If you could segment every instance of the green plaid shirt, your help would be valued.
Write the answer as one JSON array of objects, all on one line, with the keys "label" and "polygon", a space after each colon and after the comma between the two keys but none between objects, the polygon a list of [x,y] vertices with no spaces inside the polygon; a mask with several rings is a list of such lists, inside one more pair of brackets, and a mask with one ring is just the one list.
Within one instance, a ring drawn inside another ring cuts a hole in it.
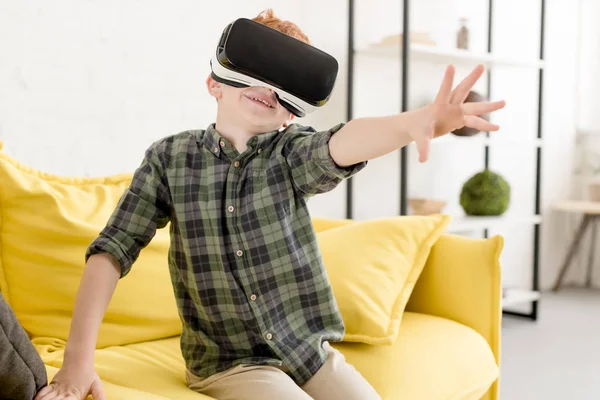
[{"label": "green plaid shirt", "polygon": [[307,381],[322,365],[326,357],[321,341],[340,341],[344,334],[344,325],[325,271],[306,201],[308,197],[328,191],[364,167],[365,162],[346,168],[338,167],[329,155],[328,140],[343,124],[321,132],[294,123],[282,131],[275,131],[252,137],[245,152],[240,154],[211,124],[206,130],[185,131],[157,141],[146,152],[144,159],[107,224],[86,252],[86,260],[92,254],[107,251],[120,262],[122,278],[127,274],[141,251],[151,240],[157,230],[170,223],[171,243],[168,260],[175,295],[183,324],[181,347],[187,367],[194,375],[205,377],[242,363],[285,365],[291,377],[300,385]]}]

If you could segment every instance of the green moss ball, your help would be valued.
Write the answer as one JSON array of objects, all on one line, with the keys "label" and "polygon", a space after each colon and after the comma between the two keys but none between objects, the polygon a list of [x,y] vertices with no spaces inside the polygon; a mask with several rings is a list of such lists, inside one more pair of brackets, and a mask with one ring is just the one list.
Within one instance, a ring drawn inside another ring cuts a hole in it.
[{"label": "green moss ball", "polygon": [[510,201],[510,185],[503,177],[496,173],[487,169],[474,175],[465,182],[462,188],[460,196],[460,204],[467,215],[474,216],[498,216],[504,213],[508,208]]}]

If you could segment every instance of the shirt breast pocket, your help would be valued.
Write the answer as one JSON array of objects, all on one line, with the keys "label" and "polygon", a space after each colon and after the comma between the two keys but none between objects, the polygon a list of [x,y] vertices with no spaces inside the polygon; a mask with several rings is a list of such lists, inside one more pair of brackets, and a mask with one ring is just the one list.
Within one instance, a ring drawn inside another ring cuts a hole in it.
[{"label": "shirt breast pocket", "polygon": [[251,194],[248,199],[249,203],[248,205],[254,212],[258,220],[263,223],[270,224],[280,224],[289,220],[291,207],[290,191],[284,180],[276,179],[272,172],[268,171],[255,171],[249,175],[249,180],[248,189]]}]

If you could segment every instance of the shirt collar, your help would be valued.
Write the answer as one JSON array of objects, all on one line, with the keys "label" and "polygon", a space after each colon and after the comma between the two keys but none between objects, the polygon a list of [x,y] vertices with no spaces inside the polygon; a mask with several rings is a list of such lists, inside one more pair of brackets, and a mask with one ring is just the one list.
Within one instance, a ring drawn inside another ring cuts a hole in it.
[{"label": "shirt collar", "polygon": [[[215,155],[219,156],[224,147],[223,144],[231,146],[229,142],[226,138],[222,137],[215,127],[215,123],[211,123],[206,129],[203,136],[203,143],[205,147]],[[286,130],[274,130],[269,132],[264,133],[251,137],[247,142],[247,146],[249,150],[260,149],[265,147],[275,139],[280,134]]]}]

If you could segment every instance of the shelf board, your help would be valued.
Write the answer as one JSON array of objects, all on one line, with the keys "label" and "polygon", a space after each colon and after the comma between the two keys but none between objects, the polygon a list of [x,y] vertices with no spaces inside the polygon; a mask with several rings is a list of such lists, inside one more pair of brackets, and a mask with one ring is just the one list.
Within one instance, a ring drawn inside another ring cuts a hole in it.
[{"label": "shelf board", "polygon": [[600,136],[600,130],[586,130],[581,129],[577,130],[577,136],[589,136],[596,137]]},{"label": "shelf board", "polygon": [[454,233],[469,232],[486,229],[490,229],[507,226],[523,224],[538,224],[542,222],[542,215],[525,215],[521,216],[517,215],[507,215],[495,217],[490,217],[484,216],[480,217],[474,216],[454,216],[448,228],[448,232]]},{"label": "shelf board", "polygon": [[[411,60],[422,61],[445,64],[468,65],[484,64],[488,67],[498,66],[519,67],[544,68],[544,60],[534,59],[530,60],[500,56],[492,53],[479,53],[461,49],[445,49],[429,45],[415,44],[411,44],[410,49],[409,56]],[[401,45],[376,45],[357,50],[355,54],[361,54],[373,56],[400,59],[401,51]]]},{"label": "shelf board", "polygon": [[543,147],[543,139],[519,139],[507,138],[495,137],[485,138],[484,141],[486,145],[493,146],[497,145],[500,146],[511,146],[534,147]]},{"label": "shelf board", "polygon": [[500,133],[496,132],[492,132],[492,137],[487,137],[482,133],[469,137],[462,137],[451,134],[447,134],[432,141],[432,145],[462,145],[475,144],[493,146],[508,146],[531,147],[542,147],[543,143],[543,139],[526,139],[502,138]]},{"label": "shelf board", "polygon": [[521,289],[516,289],[510,288],[506,290],[506,296],[502,300],[502,307],[509,307],[517,305],[524,304],[537,300],[539,300],[541,296],[540,292],[536,291]]}]

